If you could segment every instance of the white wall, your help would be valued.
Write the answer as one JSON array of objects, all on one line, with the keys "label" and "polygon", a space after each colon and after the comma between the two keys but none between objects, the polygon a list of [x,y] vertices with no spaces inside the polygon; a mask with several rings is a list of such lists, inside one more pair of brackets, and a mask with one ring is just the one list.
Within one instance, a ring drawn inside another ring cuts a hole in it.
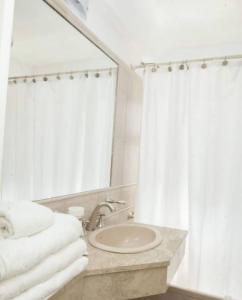
[{"label": "white wall", "polygon": [[[40,0],[31,1],[27,0],[16,1],[15,9],[13,35],[13,44],[11,58],[21,63],[21,65],[36,69],[36,72],[46,72],[48,68],[52,72],[66,71],[66,67],[70,65],[73,71],[82,67],[86,69],[95,68],[108,68],[116,66],[110,59],[83,35],[81,34],[47,5],[44,1]],[[13,68],[10,76],[18,76],[20,73],[13,73]],[[60,71],[59,64],[63,65]]]},{"label": "white wall", "polygon": [[197,58],[238,54],[242,53],[242,20],[241,16],[242,4],[242,0],[235,0],[231,1],[227,0],[206,0],[200,1],[188,0],[184,1],[176,0],[170,1],[148,0],[124,0],[120,1],[106,0],[90,0],[90,5],[87,17],[86,24],[94,33],[120,57],[129,64],[138,64],[142,61],[147,62],[156,62]]},{"label": "white wall", "polygon": [[[0,172],[2,168],[3,145],[4,135],[5,118],[6,102],[7,89],[8,77],[8,73],[10,54],[11,45],[12,27],[14,8],[14,0],[1,0],[0,3]],[[0,191],[1,189],[1,172],[0,174]]]},{"label": "white wall", "polygon": [[114,15],[112,11],[105,1],[95,0],[91,0],[89,5],[89,9],[87,19],[85,22],[86,26],[104,43],[119,57],[125,62],[129,65],[136,55],[131,49],[130,43],[133,43],[129,39],[118,18]]}]

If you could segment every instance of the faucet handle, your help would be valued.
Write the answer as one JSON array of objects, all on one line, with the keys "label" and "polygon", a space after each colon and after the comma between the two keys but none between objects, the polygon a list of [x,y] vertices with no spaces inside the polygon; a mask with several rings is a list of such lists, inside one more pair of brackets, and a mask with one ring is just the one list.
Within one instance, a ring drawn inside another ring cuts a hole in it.
[{"label": "faucet handle", "polygon": [[103,213],[100,213],[98,216],[97,224],[96,227],[98,228],[102,228],[103,226],[103,217],[107,216]]},{"label": "faucet handle", "polygon": [[134,219],[134,211],[132,211],[128,213],[127,219],[129,220]]},{"label": "faucet handle", "polygon": [[126,201],[119,200],[109,199],[109,198],[104,201],[111,204],[115,204],[124,205],[126,204]]}]

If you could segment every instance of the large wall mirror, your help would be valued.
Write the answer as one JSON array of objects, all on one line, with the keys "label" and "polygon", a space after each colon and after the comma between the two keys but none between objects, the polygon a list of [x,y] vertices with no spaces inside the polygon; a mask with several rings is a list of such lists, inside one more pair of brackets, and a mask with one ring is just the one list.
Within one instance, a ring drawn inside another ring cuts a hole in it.
[{"label": "large wall mirror", "polygon": [[109,187],[111,180],[112,151],[118,65],[42,0],[16,0],[8,94],[6,118],[3,167],[3,176],[2,195],[3,199],[24,200],[38,200]]}]

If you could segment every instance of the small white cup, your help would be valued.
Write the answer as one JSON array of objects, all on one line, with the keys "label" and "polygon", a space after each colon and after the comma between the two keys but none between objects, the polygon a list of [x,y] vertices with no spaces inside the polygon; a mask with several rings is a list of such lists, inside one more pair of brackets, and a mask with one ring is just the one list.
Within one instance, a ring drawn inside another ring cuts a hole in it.
[{"label": "small white cup", "polygon": [[78,219],[82,219],[84,216],[84,211],[85,211],[83,207],[79,206],[72,206],[74,207],[70,207],[69,206],[68,211],[69,214],[74,216],[78,218]]}]

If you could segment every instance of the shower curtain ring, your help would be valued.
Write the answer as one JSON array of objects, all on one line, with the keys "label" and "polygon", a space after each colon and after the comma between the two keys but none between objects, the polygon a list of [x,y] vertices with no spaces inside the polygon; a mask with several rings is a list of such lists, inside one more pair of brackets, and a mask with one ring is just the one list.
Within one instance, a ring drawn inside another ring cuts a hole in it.
[{"label": "shower curtain ring", "polygon": [[206,69],[207,67],[207,63],[206,65],[205,59],[201,65],[202,70],[203,69]]},{"label": "shower curtain ring", "polygon": [[153,73],[157,71],[157,68],[155,64],[151,69],[151,73],[152,71]]},{"label": "shower curtain ring", "polygon": [[225,57],[222,63],[223,66],[227,66],[228,64],[228,62],[227,57]]},{"label": "shower curtain ring", "polygon": [[184,63],[182,63],[181,65],[180,63],[179,70],[184,70]]}]

